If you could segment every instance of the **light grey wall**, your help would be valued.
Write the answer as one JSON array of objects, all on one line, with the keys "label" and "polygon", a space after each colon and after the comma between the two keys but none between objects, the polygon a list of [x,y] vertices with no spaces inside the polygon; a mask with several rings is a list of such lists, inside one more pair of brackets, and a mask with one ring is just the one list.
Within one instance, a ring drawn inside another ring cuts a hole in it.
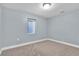
[{"label": "light grey wall", "polygon": [[61,15],[59,16],[53,17],[50,19],[48,19],[48,34],[49,38],[53,38],[57,40],[68,42],[79,45],[79,11],[74,11],[74,12],[66,14]]},{"label": "light grey wall", "polygon": [[[5,47],[14,45],[27,42],[42,39],[40,38],[45,38],[47,35],[47,29],[46,31],[47,28],[46,23],[47,25],[47,21],[45,20],[46,19],[35,15],[32,15],[32,14],[25,12],[23,12],[16,10],[9,9],[4,7],[3,10],[3,15],[2,13],[3,18],[4,32],[4,37],[3,42],[4,44],[0,47]],[[37,20],[35,21],[37,22],[36,25],[36,34],[31,35],[33,34],[31,34],[25,33],[25,29],[26,23],[25,25],[24,20],[28,20],[26,19],[29,18],[29,17]],[[20,40],[17,40],[18,37]]]},{"label": "light grey wall", "polygon": [[1,49],[2,42],[1,38],[2,40],[2,34],[1,36],[2,32],[2,28],[1,30],[2,26],[1,21],[2,20],[1,15],[2,8],[0,4],[0,47]]},{"label": "light grey wall", "polygon": [[[25,43],[31,41],[38,40],[42,38],[47,38],[45,37],[53,38],[57,40],[68,42],[75,44],[78,44],[79,46],[79,11],[78,11],[71,13],[66,14],[59,16],[53,17],[47,20],[46,19],[32,14],[25,12],[15,10],[11,9],[10,9],[3,7],[1,12],[1,7],[0,10],[0,25],[1,23],[0,28],[0,32],[2,32],[0,35],[0,38],[3,37],[4,38],[0,39],[0,47],[2,47],[0,48],[10,46],[22,43]],[[24,20],[27,20],[27,18],[32,18],[37,19],[36,23],[37,21],[36,27],[37,31],[36,29],[36,34],[32,35],[31,35],[27,33],[25,33],[25,26],[26,26],[24,22]],[[2,33],[4,35],[2,36],[1,36]],[[17,40],[18,37],[20,40]],[[2,29],[1,31],[1,27],[2,25]],[[2,15],[2,20],[1,18]]]}]

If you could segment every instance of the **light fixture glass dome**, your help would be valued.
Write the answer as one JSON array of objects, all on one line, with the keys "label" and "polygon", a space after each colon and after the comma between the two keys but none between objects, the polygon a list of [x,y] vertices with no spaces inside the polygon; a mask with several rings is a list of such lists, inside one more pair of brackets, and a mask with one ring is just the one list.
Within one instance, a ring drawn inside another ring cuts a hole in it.
[{"label": "light fixture glass dome", "polygon": [[51,8],[54,4],[50,3],[44,3],[42,4],[43,8],[43,9],[47,9]]}]

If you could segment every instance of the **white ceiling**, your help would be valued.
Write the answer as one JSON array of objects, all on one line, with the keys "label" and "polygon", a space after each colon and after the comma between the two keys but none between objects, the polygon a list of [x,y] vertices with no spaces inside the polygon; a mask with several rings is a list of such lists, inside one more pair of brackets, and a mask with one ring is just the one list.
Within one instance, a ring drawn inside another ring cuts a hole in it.
[{"label": "white ceiling", "polygon": [[42,8],[41,9],[41,4],[43,3],[8,3],[4,4],[1,4],[4,6],[8,8],[10,8],[14,9],[28,12],[33,14],[47,18],[51,18],[50,17],[58,15],[64,12],[65,13],[73,12],[74,11],[79,10],[79,3],[55,3],[54,7],[50,7],[52,8],[48,10],[46,10]]}]

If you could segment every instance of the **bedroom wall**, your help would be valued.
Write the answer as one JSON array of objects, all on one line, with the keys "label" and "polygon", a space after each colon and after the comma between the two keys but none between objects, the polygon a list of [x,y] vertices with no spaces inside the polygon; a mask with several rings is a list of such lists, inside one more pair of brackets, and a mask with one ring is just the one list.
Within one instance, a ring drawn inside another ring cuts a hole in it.
[{"label": "bedroom wall", "polygon": [[[4,30],[4,37],[3,41],[4,39],[3,43],[5,43],[0,47],[5,47],[14,45],[22,43],[31,42],[29,41],[39,40],[43,38],[47,37],[47,29],[46,31],[47,27],[46,24],[47,26],[47,20],[46,22],[45,18],[38,16],[34,15],[30,13],[20,11],[7,8],[3,7],[3,16],[2,14],[3,18]],[[25,27],[26,25],[24,22],[24,20],[27,20],[27,18],[31,18],[36,19],[36,23],[37,21],[36,26],[36,34],[30,34],[26,33]]]},{"label": "bedroom wall", "polygon": [[[32,13],[24,12],[20,11],[7,8],[3,7],[1,12],[1,7],[0,10],[0,25],[1,23],[0,28],[1,28],[2,25],[2,30],[0,29],[0,46],[1,48],[4,47],[10,46],[22,43],[30,42],[31,41],[38,40],[44,38],[49,38],[47,37],[52,38],[58,40],[67,42],[79,45],[79,11],[74,11],[76,12],[69,13],[62,15],[50,18],[46,20],[45,18],[31,14]],[[26,23],[25,25],[24,20],[28,20],[26,19],[29,18],[37,19],[36,30],[36,34],[32,35],[29,34],[24,31],[26,31],[25,29]],[[2,33],[3,36],[1,36]],[[2,16],[2,20],[1,18]]]},{"label": "bedroom wall", "polygon": [[64,14],[59,16],[51,17],[53,18],[48,19],[48,34],[49,38],[52,38],[56,40],[68,42],[74,44],[79,45],[79,11],[77,10],[71,13]]},{"label": "bedroom wall", "polygon": [[0,4],[0,47],[1,49],[2,42],[1,38],[2,40],[2,34],[1,36],[2,32],[2,26],[1,22],[2,20],[1,16],[2,12],[1,14],[2,8]]}]

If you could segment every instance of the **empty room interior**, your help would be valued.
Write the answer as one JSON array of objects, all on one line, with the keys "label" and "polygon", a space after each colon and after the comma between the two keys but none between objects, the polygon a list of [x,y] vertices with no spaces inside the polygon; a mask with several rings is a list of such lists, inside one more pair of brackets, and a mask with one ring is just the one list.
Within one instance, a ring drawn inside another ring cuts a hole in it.
[{"label": "empty room interior", "polygon": [[79,56],[79,3],[0,3],[0,56]]}]

